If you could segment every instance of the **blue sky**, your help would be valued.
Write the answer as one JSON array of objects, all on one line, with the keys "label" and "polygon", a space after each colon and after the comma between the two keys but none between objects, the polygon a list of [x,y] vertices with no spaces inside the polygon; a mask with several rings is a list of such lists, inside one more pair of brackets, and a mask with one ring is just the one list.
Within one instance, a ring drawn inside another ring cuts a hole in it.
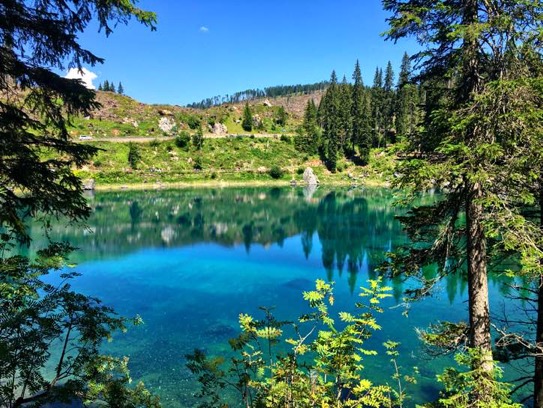
[{"label": "blue sky", "polygon": [[382,9],[380,0],[188,0],[142,0],[137,4],[142,8],[155,11],[158,17],[157,31],[153,32],[133,21],[126,26],[120,24],[108,39],[92,27],[80,37],[82,45],[105,59],[105,64],[87,68],[96,74],[95,85],[107,79],[117,84],[120,80],[127,94],[142,102],[175,104],[182,105],[217,95],[224,95],[251,88],[262,88],[267,86],[317,82],[328,79],[334,68],[340,79],[345,74],[350,80],[355,62],[359,58],[365,83],[371,84],[376,66],[384,67],[389,59],[397,72],[403,52],[414,53],[417,44],[406,40],[396,43],[386,41],[380,34],[387,29],[385,13]]}]

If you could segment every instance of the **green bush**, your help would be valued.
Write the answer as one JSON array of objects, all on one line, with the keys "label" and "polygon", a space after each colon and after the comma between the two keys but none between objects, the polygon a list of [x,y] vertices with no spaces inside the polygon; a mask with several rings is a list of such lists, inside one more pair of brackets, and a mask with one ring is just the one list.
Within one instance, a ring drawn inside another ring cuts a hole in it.
[{"label": "green bush", "polygon": [[179,148],[188,148],[189,144],[191,140],[191,137],[189,133],[185,131],[182,131],[175,139],[175,145]]},{"label": "green bush", "polygon": [[292,141],[291,137],[290,137],[286,135],[282,134],[280,137],[280,139],[281,141],[289,143],[289,144],[293,142]]},{"label": "green bush", "polygon": [[193,169],[196,170],[202,170],[203,166],[202,162],[202,158],[201,156],[197,156],[194,161],[193,165]]},{"label": "green bush", "polygon": [[268,172],[269,175],[274,179],[279,179],[283,177],[284,173],[283,169],[276,165],[273,165]]}]

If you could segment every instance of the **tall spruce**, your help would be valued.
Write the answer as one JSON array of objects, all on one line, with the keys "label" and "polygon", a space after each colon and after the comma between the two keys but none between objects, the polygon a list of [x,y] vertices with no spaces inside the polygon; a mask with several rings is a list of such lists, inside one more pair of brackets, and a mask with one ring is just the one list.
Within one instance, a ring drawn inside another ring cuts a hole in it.
[{"label": "tall spruce", "polygon": [[385,136],[385,144],[388,142],[394,143],[396,141],[395,116],[395,109],[396,97],[394,87],[394,73],[391,62],[388,61],[385,72],[382,97],[383,97],[382,105],[384,134]]},{"label": "tall spruce", "polygon": [[396,127],[395,125],[397,137],[401,140],[408,138],[414,135],[418,119],[418,97],[419,93],[418,86],[412,82],[411,61],[407,53],[404,53],[402,60],[398,81],[397,90],[397,102],[395,107]]},{"label": "tall spruce", "polygon": [[[396,39],[410,35],[415,36],[424,49],[418,56],[422,63],[422,78],[434,94],[432,104],[427,104],[426,131],[438,134],[434,145],[417,158],[413,156],[400,167],[400,185],[418,190],[446,186],[443,197],[434,205],[416,208],[403,220],[410,235],[415,241],[431,238],[430,244],[410,248],[403,260],[404,271],[416,272],[422,265],[437,262],[441,276],[448,273],[460,273],[464,264],[467,270],[469,324],[468,345],[478,354],[471,367],[478,373],[470,396],[470,404],[506,406],[494,393],[490,385],[493,380],[487,269],[492,250],[517,248],[525,260],[541,255],[534,246],[529,226],[519,212],[523,206],[536,202],[529,189],[530,179],[540,176],[525,168],[527,161],[532,166],[541,164],[540,126],[533,115],[540,111],[541,89],[522,69],[523,52],[527,48],[540,55],[539,29],[543,21],[543,11],[539,2],[462,0],[453,6],[442,0],[383,0],[384,8],[391,13],[389,38]],[[420,152],[417,146],[410,145],[412,150]]]},{"label": "tall spruce", "polygon": [[383,76],[382,69],[378,67],[375,72],[373,83],[371,90],[371,116],[372,138],[372,146],[379,147],[384,144],[385,136],[384,99]]},{"label": "tall spruce", "polygon": [[353,79],[352,100],[352,139],[353,145],[357,147],[360,159],[363,164],[368,164],[371,145],[371,130],[369,106],[367,98],[368,98],[364,85],[359,63],[357,59],[352,78]]},{"label": "tall spruce", "polygon": [[301,131],[297,136],[295,140],[295,148],[300,151],[311,154],[316,154],[318,151],[320,143],[320,128],[318,122],[318,113],[317,108],[313,99],[310,99],[307,103],[304,113],[304,117]]},{"label": "tall spruce", "polygon": [[319,113],[321,124],[323,131],[321,149],[321,154],[327,167],[330,171],[335,172],[337,168],[337,163],[340,143],[341,131],[341,112],[340,91],[335,71],[332,71],[330,84],[323,98],[319,107]]},{"label": "tall spruce", "polygon": [[339,97],[340,117],[339,152],[351,157],[354,151],[352,132],[352,85],[348,83],[345,75],[339,85],[339,92],[338,99]]},{"label": "tall spruce", "polygon": [[253,122],[253,117],[252,112],[249,106],[248,102],[246,102],[243,113],[242,123],[241,124],[243,129],[248,132],[252,131],[254,123]]},{"label": "tall spruce", "polygon": [[[104,61],[78,43],[81,33],[90,25],[107,35],[120,23],[125,23],[134,18],[154,29],[155,15],[137,8],[133,0],[49,1],[2,1],[0,9],[0,175],[0,407],[13,407],[57,405],[61,402],[90,403],[98,399],[102,402],[126,406],[160,406],[154,397],[145,399],[140,386],[129,390],[125,363],[102,355],[102,341],[111,337],[113,331],[124,326],[124,321],[94,298],[73,291],[69,283],[77,274],[70,271],[65,258],[70,249],[69,244],[51,244],[31,259],[10,253],[14,241],[30,243],[28,216],[48,228],[50,218],[57,217],[72,222],[84,219],[91,213],[87,201],[83,196],[81,180],[74,174],[74,169],[87,163],[96,151],[94,147],[72,141],[67,128],[72,115],[85,115],[98,106],[94,91],[87,89],[81,81],[61,77],[58,72],[71,65],[80,69],[85,65],[91,66]],[[112,372],[112,366],[120,367],[121,371]]]}]

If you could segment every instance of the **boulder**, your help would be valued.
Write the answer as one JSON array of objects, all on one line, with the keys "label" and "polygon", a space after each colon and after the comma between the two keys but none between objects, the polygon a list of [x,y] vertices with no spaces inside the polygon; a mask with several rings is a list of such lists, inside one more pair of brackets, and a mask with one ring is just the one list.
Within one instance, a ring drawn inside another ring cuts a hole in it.
[{"label": "boulder", "polygon": [[175,121],[167,117],[161,117],[159,121],[158,126],[163,132],[170,133],[175,126]]},{"label": "boulder", "polygon": [[95,180],[93,179],[87,179],[82,181],[82,186],[83,190],[87,191],[91,191],[95,189]]},{"label": "boulder", "polygon": [[318,185],[319,181],[317,177],[314,173],[311,167],[307,167],[304,172],[303,174],[303,178],[304,182],[308,185]]},{"label": "boulder", "polygon": [[267,107],[271,107],[272,106],[271,102],[267,99],[265,99],[263,103],[263,105]]},{"label": "boulder", "polygon": [[226,125],[225,125],[221,123],[215,123],[212,128],[211,131],[213,134],[218,135],[224,135],[228,133],[228,129],[227,129]]},{"label": "boulder", "polygon": [[159,115],[164,116],[173,116],[173,112],[170,111],[165,109],[162,109],[158,110]]}]

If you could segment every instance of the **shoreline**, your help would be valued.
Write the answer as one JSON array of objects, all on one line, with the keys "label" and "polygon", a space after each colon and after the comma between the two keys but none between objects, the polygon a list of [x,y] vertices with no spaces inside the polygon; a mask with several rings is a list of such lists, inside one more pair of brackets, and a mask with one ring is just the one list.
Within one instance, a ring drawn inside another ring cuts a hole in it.
[{"label": "shoreline", "polygon": [[[245,187],[306,187],[307,183],[301,182],[292,185],[290,181],[279,180],[259,181],[213,181],[201,180],[203,181],[187,182],[180,181],[176,182],[140,183],[131,183],[113,184],[95,185],[94,189],[84,191],[133,191],[177,189],[200,188],[222,188]],[[346,187],[373,187],[390,188],[390,183],[384,180],[372,179],[366,179],[361,182],[337,181],[320,182],[317,186]]]}]

